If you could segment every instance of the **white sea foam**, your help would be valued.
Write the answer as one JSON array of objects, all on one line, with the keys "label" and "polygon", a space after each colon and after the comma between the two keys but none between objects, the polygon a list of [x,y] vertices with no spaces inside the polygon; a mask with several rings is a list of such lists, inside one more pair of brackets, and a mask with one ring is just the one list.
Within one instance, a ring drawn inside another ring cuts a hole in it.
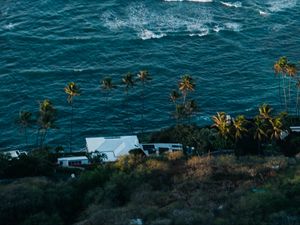
[{"label": "white sea foam", "polygon": [[268,16],[269,14],[270,13],[260,10],[259,9],[259,14],[262,16]]},{"label": "white sea foam", "polygon": [[297,3],[297,0],[270,0],[266,3],[271,6],[269,6],[269,8],[268,8],[270,12],[276,12],[283,11],[283,10],[295,7]]},{"label": "white sea foam", "polygon": [[242,3],[238,1],[236,2],[225,2],[221,1],[220,3],[224,5],[224,6],[237,8],[242,7]]},{"label": "white sea foam", "polygon": [[17,26],[16,22],[15,24],[11,23],[8,24],[4,25],[3,28],[9,30],[13,29],[16,25]]},{"label": "white sea foam", "polygon": [[224,27],[219,25],[215,25],[213,28],[213,31],[218,32],[216,33],[221,32],[219,31],[226,29]]},{"label": "white sea foam", "polygon": [[225,23],[224,26],[228,29],[233,31],[238,32],[241,30],[241,25],[239,23],[231,22],[227,22],[229,23]]},{"label": "white sea foam", "polygon": [[189,36],[199,36],[199,37],[208,35],[209,33],[209,28],[206,26],[201,25],[203,24],[189,24],[187,27],[188,33],[189,31]]},{"label": "white sea foam", "polygon": [[161,38],[165,36],[189,35],[191,34],[201,36],[206,35],[209,29],[208,30],[207,24],[211,24],[213,21],[210,10],[206,8],[193,8],[188,12],[182,15],[182,10],[171,8],[166,9],[163,14],[151,9],[140,2],[139,4],[132,4],[125,8],[124,12],[120,13],[109,11],[103,13],[101,18],[104,25],[106,27],[112,31],[125,32],[138,34],[138,38],[145,40],[156,38]]},{"label": "white sea foam", "polygon": [[153,32],[149,30],[145,29],[146,30],[142,30],[139,34],[139,37],[143,40],[154,39],[158,39],[163,37],[167,35],[166,34],[160,33],[161,34],[156,34]]}]

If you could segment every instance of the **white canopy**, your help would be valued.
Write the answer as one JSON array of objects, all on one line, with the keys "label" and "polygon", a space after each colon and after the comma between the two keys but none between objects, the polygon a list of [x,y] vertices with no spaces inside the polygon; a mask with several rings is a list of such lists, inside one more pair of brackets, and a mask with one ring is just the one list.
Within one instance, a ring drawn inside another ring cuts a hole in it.
[{"label": "white canopy", "polygon": [[116,161],[118,157],[125,155],[128,155],[130,150],[134,149],[139,148],[139,141],[136,135],[132,136],[128,136],[108,137],[104,137],[86,138],[87,150],[89,153],[93,153],[97,152],[106,154],[107,158],[105,161]]}]

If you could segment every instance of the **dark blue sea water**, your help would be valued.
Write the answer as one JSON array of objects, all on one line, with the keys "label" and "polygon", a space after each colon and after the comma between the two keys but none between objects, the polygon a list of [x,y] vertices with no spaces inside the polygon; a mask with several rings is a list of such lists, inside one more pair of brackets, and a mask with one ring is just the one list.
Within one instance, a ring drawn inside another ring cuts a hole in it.
[{"label": "dark blue sea water", "polygon": [[[174,120],[170,116],[173,107],[169,100],[169,92],[176,87],[180,76],[187,73],[192,75],[196,80],[197,88],[193,95],[197,100],[201,110],[193,120],[199,124],[208,123],[212,115],[219,111],[225,111],[234,115],[241,113],[251,116],[255,114],[257,106],[266,101],[279,110],[277,91],[277,83],[272,70],[273,62],[284,54],[294,61],[300,61],[300,0],[246,0],[238,2],[224,0],[200,1],[133,0],[129,1],[106,0],[102,1],[90,0],[2,0],[0,6],[0,132],[0,148],[4,149],[22,146],[25,141],[24,136],[14,122],[20,110],[38,111],[38,102],[48,97],[58,109],[58,129],[50,132],[48,137],[49,143],[55,145],[66,144],[68,140],[70,109],[63,89],[67,82],[76,81],[82,89],[82,95],[75,98],[74,145],[78,148],[84,147],[84,137],[92,136],[131,134],[126,118],[130,112],[135,133],[141,130],[141,87],[136,87],[130,91],[129,108],[124,105],[125,94],[122,88],[115,89],[106,101],[107,95],[100,90],[100,80],[110,75],[116,83],[120,83],[121,76],[130,71],[136,74],[140,70],[147,69],[153,78],[146,86],[145,120],[146,130],[153,130],[174,124]],[[33,144],[35,140],[35,132],[33,128],[28,134]]]}]

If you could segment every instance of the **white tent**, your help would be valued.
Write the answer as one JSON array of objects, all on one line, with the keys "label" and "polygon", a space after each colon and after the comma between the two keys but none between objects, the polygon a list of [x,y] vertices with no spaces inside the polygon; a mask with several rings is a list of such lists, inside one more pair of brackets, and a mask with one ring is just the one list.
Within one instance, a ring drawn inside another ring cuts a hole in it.
[{"label": "white tent", "polygon": [[138,138],[134,135],[135,136],[129,136],[107,137],[102,137],[86,138],[86,142],[87,148],[88,153],[103,153],[108,157],[103,161],[116,161],[119,157],[124,155],[128,155],[130,150],[135,149],[140,147]]}]

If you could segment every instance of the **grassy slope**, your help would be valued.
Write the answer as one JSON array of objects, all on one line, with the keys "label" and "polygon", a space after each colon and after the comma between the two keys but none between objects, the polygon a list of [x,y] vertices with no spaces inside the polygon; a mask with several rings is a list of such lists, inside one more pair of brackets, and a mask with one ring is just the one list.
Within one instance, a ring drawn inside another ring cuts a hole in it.
[{"label": "grassy slope", "polygon": [[0,224],[18,224],[27,225],[31,224],[48,225],[73,224],[76,220],[78,225],[123,224],[130,224],[131,219],[141,218],[144,224],[175,224],[235,224],[239,225],[248,224],[283,224],[300,224],[300,163],[289,166],[285,157],[270,157],[266,158],[244,157],[238,160],[233,156],[184,158],[178,152],[163,158],[154,158],[126,157],[113,164],[82,173],[80,177],[66,181],[54,181],[47,178],[26,178],[0,185]]}]

